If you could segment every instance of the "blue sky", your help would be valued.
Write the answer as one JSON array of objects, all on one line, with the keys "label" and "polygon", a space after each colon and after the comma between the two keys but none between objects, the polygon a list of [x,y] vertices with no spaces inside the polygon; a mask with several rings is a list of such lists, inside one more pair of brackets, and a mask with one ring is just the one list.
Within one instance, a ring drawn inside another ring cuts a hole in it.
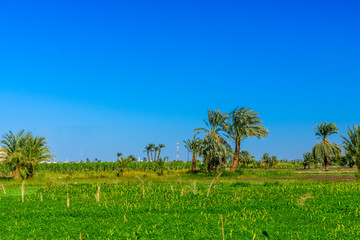
[{"label": "blue sky", "polygon": [[[323,121],[334,121],[338,126],[342,135],[346,134],[347,126],[360,123],[360,110],[358,99],[360,72],[360,4],[356,1],[78,1],[31,1],[1,0],[0,5],[0,98],[1,105],[0,133],[25,129],[39,135],[46,136],[53,152],[60,161],[66,160],[75,161],[89,157],[107,161],[115,160],[117,152],[144,157],[143,149],[148,143],[165,144],[164,155],[176,159],[176,142],[191,138],[193,129],[204,125],[202,120],[207,117],[207,109],[220,109],[227,113],[237,106],[248,107],[260,112],[264,125],[270,129],[270,136],[264,140],[246,140],[242,146],[258,158],[265,152],[284,158],[292,159],[299,158],[316,143],[312,126]],[[187,161],[187,154],[181,143],[180,157]],[[340,144],[339,135],[330,139]]]}]

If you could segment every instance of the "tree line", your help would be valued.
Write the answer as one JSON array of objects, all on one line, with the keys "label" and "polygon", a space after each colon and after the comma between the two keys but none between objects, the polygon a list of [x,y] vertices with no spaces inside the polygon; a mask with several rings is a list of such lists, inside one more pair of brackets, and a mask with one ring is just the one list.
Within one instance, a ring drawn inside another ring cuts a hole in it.
[{"label": "tree line", "polygon": [[[184,141],[185,147],[193,154],[192,159],[192,171],[196,171],[196,167],[197,157],[201,156],[209,172],[213,171],[232,160],[232,164],[230,172],[234,172],[237,168],[240,160],[243,164],[243,168],[247,164],[255,161],[254,157],[246,150],[240,151],[241,144],[246,138],[253,137],[260,139],[267,137],[269,133],[268,129],[262,125],[262,121],[259,117],[259,113],[251,109],[242,107],[235,109],[229,113],[221,113],[220,110],[208,110],[208,119],[204,121],[206,128],[197,128],[193,130],[194,136],[190,139]],[[355,165],[360,168],[360,125],[354,125],[348,128],[348,137],[342,136],[343,144],[339,145],[328,140],[330,135],[340,132],[335,123],[322,122],[314,127],[315,136],[321,141],[314,146],[310,152],[304,153],[304,166],[310,167],[310,163],[322,163],[326,171],[328,171],[329,162],[334,159],[343,159],[344,157],[349,160],[350,166]],[[279,161],[276,156],[271,156],[266,152],[261,158],[262,162],[269,167],[275,166]],[[342,152],[343,147],[345,156],[341,156]],[[200,134],[204,134],[202,138],[198,137]]]},{"label": "tree line", "polygon": [[[243,167],[248,166],[249,163],[254,163],[255,159],[248,151],[241,149],[241,143],[246,139],[251,137],[261,139],[266,138],[269,134],[269,130],[263,125],[258,112],[251,109],[242,107],[235,109],[229,113],[223,113],[219,110],[208,110],[208,118],[204,120],[205,126],[194,129],[192,138],[184,141],[186,149],[193,153],[191,167],[191,171],[196,171],[197,158],[200,156],[208,172],[212,172],[222,167],[224,169],[228,162],[232,162],[230,172],[235,172],[241,162]],[[10,168],[15,178],[21,177],[23,178],[32,177],[37,166],[42,162],[51,161],[56,157],[50,153],[50,148],[47,143],[45,137],[35,136],[30,132],[26,132],[22,130],[15,134],[11,131],[3,136],[2,143],[2,153],[0,157],[1,162]],[[342,160],[346,157],[350,164],[360,167],[360,125],[354,125],[348,128],[347,136],[340,136],[343,140],[341,146],[329,140],[329,136],[340,132],[335,123],[322,122],[314,127],[315,136],[321,141],[312,148],[311,152],[304,153],[304,166],[309,168],[311,163],[319,164],[323,164],[325,171],[328,171],[329,162],[334,159],[338,159]],[[162,166],[166,158],[161,158],[161,150],[166,146],[163,144],[156,145],[151,143],[144,147],[148,157],[144,161],[161,163]],[[279,161],[276,156],[265,153],[261,159],[265,166],[270,167],[276,166]],[[123,158],[121,153],[117,153],[117,162],[122,166],[126,166],[131,162],[135,162],[137,158],[132,155]],[[341,156],[343,148],[345,156]]]}]

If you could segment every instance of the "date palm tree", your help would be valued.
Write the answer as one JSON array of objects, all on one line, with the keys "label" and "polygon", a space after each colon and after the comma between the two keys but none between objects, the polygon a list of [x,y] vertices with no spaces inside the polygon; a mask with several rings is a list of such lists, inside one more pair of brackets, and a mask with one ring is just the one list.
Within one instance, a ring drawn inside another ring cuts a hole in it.
[{"label": "date palm tree", "polygon": [[47,162],[51,161],[56,157],[50,153],[50,149],[46,140],[45,137],[42,137],[34,136],[30,134],[23,147],[24,155],[25,168],[27,171],[27,175],[28,177],[32,177],[34,175],[35,169],[38,164],[42,162]]},{"label": "date palm tree", "polygon": [[194,130],[195,136],[200,133],[202,132],[202,133],[206,134],[205,138],[209,138],[210,136],[214,136],[217,143],[221,140],[223,135],[222,134],[227,132],[228,126],[227,120],[229,119],[229,115],[225,113],[221,113],[220,110],[209,110],[208,113],[208,121],[204,120],[203,120],[207,127],[208,128],[197,128]]},{"label": "date palm tree", "polygon": [[149,154],[151,150],[151,146],[147,145],[146,147],[145,145],[145,150],[142,152],[146,152],[148,157],[149,158],[147,158],[149,162],[151,161],[150,156]]},{"label": "date palm tree", "polygon": [[121,158],[123,154],[119,152],[117,154],[117,162],[120,162],[120,156]]},{"label": "date palm tree", "polygon": [[354,162],[358,168],[359,170],[360,166],[360,125],[353,125],[353,127],[351,130],[350,125],[347,132],[348,136],[348,138],[341,136],[343,140],[343,146],[345,150],[346,157],[351,160],[348,162]]},{"label": "date palm tree", "polygon": [[272,159],[269,154],[270,153],[264,153],[262,157],[261,158],[262,162],[266,165],[264,166],[269,166],[270,168]]},{"label": "date palm tree", "polygon": [[25,130],[21,130],[16,134],[15,134],[11,131],[10,131],[4,135],[3,134],[3,139],[1,142],[4,146],[3,150],[4,150],[3,160],[4,164],[8,165],[13,171],[13,177],[15,178],[19,178],[20,176],[20,168],[23,163],[24,158],[22,149],[28,134],[24,134]]},{"label": "date palm tree", "polygon": [[50,155],[50,150],[44,137],[35,137],[29,132],[25,134],[25,130],[20,130],[16,135],[11,131],[3,136],[3,140],[1,142],[4,146],[4,154],[3,159],[4,163],[10,167],[13,171],[13,178],[20,178],[20,172],[26,173],[27,177],[32,177],[34,173],[35,167],[41,162],[46,161],[50,161],[56,156]]},{"label": "date palm tree", "polygon": [[245,163],[248,167],[248,164],[254,161],[255,157],[252,155],[246,150],[242,150],[239,154],[239,160],[243,162],[243,168],[245,168]]},{"label": "date palm tree", "polygon": [[163,144],[159,144],[158,147],[159,151],[158,149],[158,154],[157,161],[159,161],[161,152],[161,149],[165,147],[165,145]]},{"label": "date palm tree", "polygon": [[220,110],[208,110],[208,120],[203,120],[208,128],[197,128],[194,130],[195,136],[204,132],[205,136],[200,148],[200,154],[203,158],[208,167],[208,171],[214,171],[215,167],[222,163],[226,160],[227,152],[230,149],[224,137],[227,132],[229,127],[228,123],[229,115],[225,113],[221,113]]},{"label": "date palm tree", "polygon": [[318,136],[317,140],[321,138],[321,142],[315,145],[312,150],[312,153],[314,157],[323,160],[324,165],[325,167],[325,171],[328,171],[328,166],[329,162],[332,157],[338,157],[341,155],[341,151],[340,147],[336,144],[329,141],[328,138],[330,135],[338,133],[339,130],[335,124],[331,122],[329,123],[325,122],[321,122],[323,123],[317,124],[314,128],[315,135]]},{"label": "date palm tree", "polygon": [[154,161],[153,154],[153,153],[155,149],[156,145],[152,143],[151,143],[147,146],[149,146],[151,155],[151,161]]},{"label": "date palm tree", "polygon": [[200,151],[200,147],[202,143],[202,140],[198,138],[193,137],[192,139],[184,140],[185,147],[188,151],[192,152],[192,171],[196,171],[196,168],[197,156],[199,156]]},{"label": "date palm tree", "polygon": [[236,169],[239,161],[240,143],[245,139],[249,137],[265,138],[268,134],[268,129],[262,126],[262,122],[259,117],[259,113],[252,110],[248,108],[241,108],[237,108],[231,112],[231,123],[229,129],[229,136],[235,143],[235,152],[233,160],[233,164],[230,172],[234,172]]},{"label": "date palm tree", "polygon": [[159,150],[160,152],[160,148],[157,146],[156,146],[153,148],[154,152],[154,161],[157,161],[157,155],[156,155]]},{"label": "date palm tree", "polygon": [[309,170],[310,169],[310,165],[313,161],[314,163],[314,158],[312,153],[311,152],[307,152],[303,154],[303,158],[304,162],[303,160],[304,169],[306,169],[307,166]]}]

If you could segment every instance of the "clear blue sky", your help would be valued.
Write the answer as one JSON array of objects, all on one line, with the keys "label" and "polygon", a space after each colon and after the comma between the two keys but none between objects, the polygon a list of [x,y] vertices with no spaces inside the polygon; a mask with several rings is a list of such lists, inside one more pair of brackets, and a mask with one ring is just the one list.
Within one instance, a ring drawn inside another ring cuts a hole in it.
[{"label": "clear blue sky", "polygon": [[[316,143],[312,126],[323,121],[333,121],[338,125],[341,134],[346,134],[347,125],[360,123],[359,89],[360,85],[360,3],[356,1],[135,1],[29,1],[1,0],[0,6],[0,99],[1,105],[0,134],[25,129],[37,135],[45,136],[58,160],[79,161],[81,156],[109,161],[115,160],[117,152],[144,157],[143,149],[149,142],[165,144],[164,155],[176,159],[176,142],[192,137],[193,128],[204,126],[202,119],[206,118],[208,109],[219,109],[227,113],[237,106],[249,107],[260,112],[265,125],[270,131],[270,136],[264,140],[247,140],[242,146],[257,157],[267,152],[280,158],[298,159]],[[181,143],[180,154],[181,159],[187,160],[187,154]],[[339,135],[330,139],[340,144]]]}]

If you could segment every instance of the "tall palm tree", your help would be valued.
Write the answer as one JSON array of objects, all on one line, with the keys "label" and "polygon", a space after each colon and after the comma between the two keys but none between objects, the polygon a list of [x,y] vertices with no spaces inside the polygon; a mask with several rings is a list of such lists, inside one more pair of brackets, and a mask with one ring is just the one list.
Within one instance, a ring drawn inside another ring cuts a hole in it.
[{"label": "tall palm tree", "polygon": [[165,147],[165,145],[163,144],[159,144],[158,147],[159,148],[158,153],[157,161],[158,161],[160,157],[161,149]]},{"label": "tall palm tree", "polygon": [[331,158],[334,157],[339,157],[341,154],[341,150],[339,146],[334,143],[331,143],[327,138],[331,135],[337,133],[339,131],[336,125],[333,123],[321,122],[323,123],[317,124],[314,128],[315,135],[319,137],[316,139],[321,139],[321,142],[315,145],[312,150],[312,155],[313,153],[314,158],[318,158],[323,160],[325,167],[325,171],[328,171],[328,164]]},{"label": "tall palm tree", "polygon": [[225,113],[221,113],[220,110],[209,110],[208,113],[208,121],[204,120],[203,120],[207,127],[207,129],[205,128],[197,128],[194,130],[195,136],[200,133],[202,132],[206,134],[205,138],[207,137],[214,136],[217,142],[222,138],[222,133],[226,132],[228,128],[227,120],[229,119],[229,115]]},{"label": "tall palm tree", "polygon": [[[152,149],[154,149],[154,161],[157,161],[157,157],[156,153],[160,151],[160,148],[157,146],[156,146]],[[159,156],[159,153],[158,154]]]},{"label": "tall palm tree", "polygon": [[193,137],[191,140],[189,139],[185,141],[186,140],[182,141],[185,143],[185,147],[188,151],[192,152],[192,171],[196,171],[196,168],[197,156],[199,156],[200,151],[200,147],[202,143],[202,140],[198,138]]},{"label": "tall palm tree", "polygon": [[144,152],[146,152],[148,157],[148,161],[150,162],[151,158],[150,160],[150,155],[149,154],[151,150],[151,146],[147,145],[146,147],[145,145],[145,149]]},{"label": "tall palm tree", "polygon": [[353,125],[353,127],[351,130],[350,125],[347,132],[348,134],[348,138],[341,136],[343,140],[343,146],[345,150],[345,154],[350,161],[349,162],[353,161],[359,169],[360,167],[360,125]]},{"label": "tall palm tree", "polygon": [[230,172],[234,172],[236,169],[239,161],[240,143],[245,139],[249,137],[265,138],[268,134],[268,129],[262,126],[262,120],[258,117],[259,113],[252,110],[248,108],[242,108],[233,110],[231,114],[231,123],[229,129],[229,136],[235,143],[235,151],[232,168],[231,168]]},{"label": "tall palm tree", "polygon": [[227,151],[232,149],[228,145],[224,137],[227,132],[229,127],[228,123],[229,115],[225,113],[221,113],[220,110],[208,110],[208,120],[203,120],[208,128],[197,128],[194,130],[195,136],[200,133],[206,134],[200,148],[200,153],[203,157],[204,160],[207,164],[209,172],[213,170],[216,166],[222,163],[226,160]]},{"label": "tall palm tree", "polygon": [[154,148],[155,150],[156,145],[152,143],[151,143],[147,146],[149,146],[151,155],[151,160],[154,161],[153,154]]}]

